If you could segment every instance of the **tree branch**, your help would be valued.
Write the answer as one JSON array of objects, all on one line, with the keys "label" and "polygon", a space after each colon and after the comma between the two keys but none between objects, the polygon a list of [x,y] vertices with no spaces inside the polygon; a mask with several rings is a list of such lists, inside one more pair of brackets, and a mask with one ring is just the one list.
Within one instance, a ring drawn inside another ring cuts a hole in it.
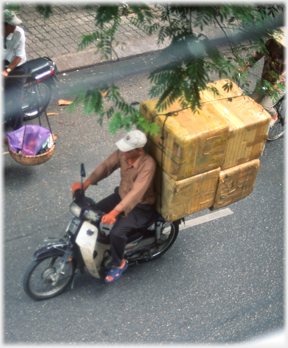
[{"label": "tree branch", "polygon": [[239,57],[235,52],[232,45],[231,44],[229,37],[224,29],[218,20],[216,16],[214,16],[214,18],[216,22],[220,28],[223,32],[226,37],[232,53],[236,59],[239,59]]}]

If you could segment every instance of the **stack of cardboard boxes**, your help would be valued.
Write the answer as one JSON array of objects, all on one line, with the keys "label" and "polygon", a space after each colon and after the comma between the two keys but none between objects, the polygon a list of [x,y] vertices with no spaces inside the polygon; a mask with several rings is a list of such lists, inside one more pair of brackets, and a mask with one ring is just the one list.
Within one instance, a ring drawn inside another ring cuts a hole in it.
[{"label": "stack of cardboard boxes", "polygon": [[[201,99],[202,109],[198,112],[194,113],[189,109],[182,110],[181,104],[177,101],[165,110],[160,112],[155,109],[158,100],[154,100],[142,102],[140,106],[141,115],[160,126],[160,130],[156,136],[148,136],[147,150],[155,159],[158,165],[156,177],[157,201],[156,206],[157,210],[167,221],[173,221],[207,208],[214,209],[224,207],[249,195],[254,187],[260,163],[259,158],[262,154],[267,137],[270,116],[262,107],[249,97],[244,94],[235,84],[228,80],[220,80],[208,85],[217,89],[220,95],[215,95],[211,90],[205,90],[202,94]],[[229,91],[224,91],[223,86],[228,84],[232,87]],[[174,116],[167,117],[163,114],[174,112]]]}]

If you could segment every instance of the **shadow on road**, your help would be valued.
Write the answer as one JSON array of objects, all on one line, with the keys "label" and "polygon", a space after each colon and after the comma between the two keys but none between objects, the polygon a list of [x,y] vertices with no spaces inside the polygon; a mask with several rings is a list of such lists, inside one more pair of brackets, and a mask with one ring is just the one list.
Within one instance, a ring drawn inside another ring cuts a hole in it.
[{"label": "shadow on road", "polygon": [[6,164],[4,168],[3,178],[5,183],[5,186],[9,187],[9,186],[17,184],[17,185],[22,186],[25,184],[29,183],[32,179],[34,174],[35,169],[31,167],[26,166]]}]

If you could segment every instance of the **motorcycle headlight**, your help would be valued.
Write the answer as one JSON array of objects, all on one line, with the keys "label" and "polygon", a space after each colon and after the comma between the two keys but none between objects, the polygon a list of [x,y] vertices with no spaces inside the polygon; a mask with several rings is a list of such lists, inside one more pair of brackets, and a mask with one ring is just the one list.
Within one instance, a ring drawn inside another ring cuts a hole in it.
[{"label": "motorcycle headlight", "polygon": [[70,210],[73,215],[79,218],[81,213],[81,208],[74,202],[73,201],[70,205]]}]

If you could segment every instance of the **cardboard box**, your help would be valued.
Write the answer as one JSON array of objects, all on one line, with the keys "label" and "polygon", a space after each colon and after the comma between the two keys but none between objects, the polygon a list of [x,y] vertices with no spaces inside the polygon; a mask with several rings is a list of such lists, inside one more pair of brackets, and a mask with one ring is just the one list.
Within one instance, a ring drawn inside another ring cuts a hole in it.
[{"label": "cardboard box", "polygon": [[[187,178],[183,180],[176,181],[169,176],[169,175],[158,167],[157,169],[155,182],[157,194],[156,209],[163,217],[165,219],[169,221],[174,221],[196,212],[203,210],[212,206],[215,200],[216,190],[217,190],[220,171],[220,168],[215,169],[198,175]],[[160,194],[162,193],[162,209],[161,207]],[[162,184],[162,192],[161,192],[160,188]],[[162,182],[161,179],[161,173],[162,175]]]},{"label": "cardboard box", "polygon": [[[218,168],[223,164],[225,148],[229,130],[226,120],[218,116],[214,109],[209,103],[202,108],[198,113],[193,113],[190,108],[178,112],[176,116],[165,117],[159,114],[183,109],[178,101],[162,112],[157,112],[155,108],[157,100],[141,102],[140,109],[141,115],[160,126],[160,130],[156,136],[149,136],[147,144],[147,150],[154,158],[160,167],[163,159],[163,170],[171,176],[175,180],[180,180]],[[163,158],[162,155],[162,143],[163,145]],[[162,142],[162,130],[164,138]]]},{"label": "cardboard box", "polygon": [[[259,158],[262,154],[268,135],[268,129],[271,118],[270,114],[262,108],[263,107],[248,96],[244,96],[243,93],[236,84],[227,79],[217,81],[208,85],[216,88],[222,95],[216,96],[212,91],[205,91],[201,94],[204,101],[210,101],[211,107],[218,116],[224,119],[229,126],[229,133],[226,145],[224,160],[221,166],[222,169],[230,168],[249,161]],[[233,87],[230,91],[224,91],[223,86],[228,83]]]},{"label": "cardboard box", "polygon": [[260,160],[256,159],[246,163],[230,168],[221,171],[219,175],[219,181],[216,194],[214,203],[210,210],[224,207],[240,200],[248,196],[252,191],[254,187],[259,167],[260,167]]}]

